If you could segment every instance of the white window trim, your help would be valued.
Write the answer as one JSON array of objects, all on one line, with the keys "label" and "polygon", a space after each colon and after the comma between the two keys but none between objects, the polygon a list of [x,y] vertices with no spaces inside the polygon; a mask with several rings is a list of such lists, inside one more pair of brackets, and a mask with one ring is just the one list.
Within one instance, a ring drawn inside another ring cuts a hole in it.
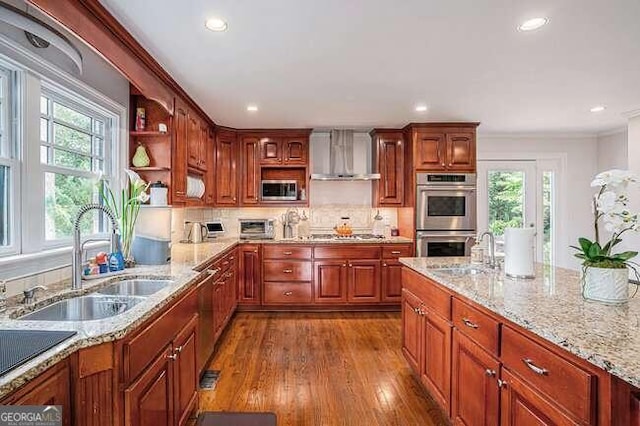
[{"label": "white window trim", "polygon": [[[125,145],[128,141],[127,116],[127,107],[118,103],[97,90],[15,43],[4,35],[0,35],[0,44],[21,60],[18,60],[0,54],[0,61],[11,68],[21,70],[18,74],[20,92],[23,98],[20,108],[23,115],[26,107],[27,80],[34,79],[40,84],[48,85],[62,92],[77,92],[77,96],[89,99],[109,114],[114,114],[113,127],[113,135],[114,139],[112,157],[113,176],[112,185],[114,190],[119,191],[121,183],[121,171],[127,163],[127,150]],[[16,237],[14,241],[13,256],[7,251],[0,251],[0,279],[6,278],[69,263],[71,247],[69,246],[46,250],[42,247],[31,247],[27,244],[29,236],[24,231],[29,227],[22,227],[22,232],[11,234]],[[22,125],[12,127],[24,141],[23,146],[19,147],[11,162],[19,164],[16,170],[12,169],[15,185],[14,200],[20,200],[20,192],[24,182],[23,178],[29,168],[30,172],[37,170],[40,176],[40,164],[31,164],[30,168],[26,162],[20,163],[20,158],[26,158],[23,151],[30,145],[27,141],[29,130],[22,119]],[[29,210],[20,202],[13,202],[14,214],[12,218],[17,229],[20,222],[29,223]],[[26,64],[31,63],[47,72],[46,76]],[[39,126],[36,126],[37,136],[37,148],[39,153]],[[39,94],[37,111],[39,112]],[[40,241],[44,241],[43,234]],[[38,163],[40,158],[36,155]]]}]

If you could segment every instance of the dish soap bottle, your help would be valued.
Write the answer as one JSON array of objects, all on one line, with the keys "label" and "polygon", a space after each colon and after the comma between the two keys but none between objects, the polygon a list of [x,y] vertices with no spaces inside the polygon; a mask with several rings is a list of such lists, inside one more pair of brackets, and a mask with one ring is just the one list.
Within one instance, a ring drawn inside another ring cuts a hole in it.
[{"label": "dish soap bottle", "polygon": [[479,240],[477,236],[475,238],[475,244],[471,247],[470,252],[470,257],[471,255],[470,262],[471,264],[482,265],[484,258],[484,249]]}]

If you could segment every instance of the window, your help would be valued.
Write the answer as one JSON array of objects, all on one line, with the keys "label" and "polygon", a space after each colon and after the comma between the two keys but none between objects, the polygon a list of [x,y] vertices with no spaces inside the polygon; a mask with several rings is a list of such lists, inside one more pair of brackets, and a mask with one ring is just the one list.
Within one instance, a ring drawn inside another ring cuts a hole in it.
[{"label": "window", "polygon": [[[72,236],[73,226],[73,219],[82,205],[99,201],[97,183],[99,178],[104,175],[108,177],[110,170],[108,166],[110,159],[111,127],[109,118],[90,108],[82,107],[63,97],[47,90],[43,90],[40,100],[40,159],[44,176],[44,221],[45,239],[48,244],[67,240]],[[100,215],[88,215],[80,226],[84,235],[97,233],[103,231],[103,221]]]},{"label": "window", "polygon": [[13,227],[14,206],[13,189],[14,181],[13,177],[16,167],[16,163],[14,158],[14,143],[11,130],[12,100],[11,91],[13,84],[13,74],[10,70],[0,67],[0,253],[10,251],[14,243],[15,239]]}]

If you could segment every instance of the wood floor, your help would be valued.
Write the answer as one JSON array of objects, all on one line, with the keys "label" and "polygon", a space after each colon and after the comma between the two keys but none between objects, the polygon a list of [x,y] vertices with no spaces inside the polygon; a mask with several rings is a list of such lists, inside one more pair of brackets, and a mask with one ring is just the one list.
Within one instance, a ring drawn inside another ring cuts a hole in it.
[{"label": "wood floor", "polygon": [[222,371],[215,390],[200,392],[200,411],[274,411],[278,418],[278,426],[384,425],[423,426],[447,424],[439,410],[411,373],[401,353],[401,321],[399,313],[239,313],[235,317],[221,343],[209,368]]}]

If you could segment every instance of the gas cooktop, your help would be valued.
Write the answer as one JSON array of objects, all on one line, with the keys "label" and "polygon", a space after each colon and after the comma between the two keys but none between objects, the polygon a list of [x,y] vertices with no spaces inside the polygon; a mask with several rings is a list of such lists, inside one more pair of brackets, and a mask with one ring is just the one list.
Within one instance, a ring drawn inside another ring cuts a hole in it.
[{"label": "gas cooktop", "polygon": [[384,239],[384,236],[376,235],[372,234],[368,234],[363,234],[340,235],[336,234],[312,234],[310,238],[312,240],[377,240]]}]

